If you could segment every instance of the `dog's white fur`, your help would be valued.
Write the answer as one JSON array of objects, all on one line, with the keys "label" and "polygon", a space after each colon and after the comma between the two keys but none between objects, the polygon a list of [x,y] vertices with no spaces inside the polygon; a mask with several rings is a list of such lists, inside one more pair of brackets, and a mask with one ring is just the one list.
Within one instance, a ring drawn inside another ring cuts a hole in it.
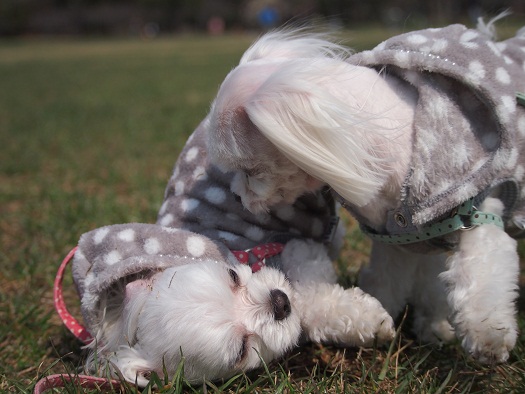
[{"label": "dog's white fur", "polygon": [[[245,53],[238,67],[231,71],[221,86],[208,117],[210,155],[216,164],[237,173],[231,189],[241,196],[243,204],[253,212],[265,210],[279,202],[292,202],[297,196],[315,189],[326,183],[357,209],[357,213],[378,230],[384,229],[387,210],[397,207],[402,183],[407,172],[412,148],[412,127],[416,98],[414,93],[395,79],[371,69],[348,64],[345,59],[349,51],[320,35],[284,32],[274,32],[264,36]],[[400,248],[374,242],[369,266],[364,269],[360,277],[361,287],[379,299],[394,317],[410,302],[416,306],[415,328],[421,339],[428,341],[448,341],[456,334],[469,354],[483,362],[504,362],[515,344],[517,333],[514,302],[517,296],[518,260],[515,241],[495,225],[484,225],[461,234],[459,249],[447,260],[447,254],[423,255],[408,252]],[[502,209],[500,201],[489,197],[482,210],[498,214]]]},{"label": "dog's white fur", "polygon": [[[171,379],[184,358],[184,378],[193,383],[229,377],[239,372],[253,369],[280,357],[297,345],[301,334],[306,340],[350,346],[371,345],[376,338],[381,342],[390,340],[394,333],[392,319],[377,300],[357,288],[345,289],[336,284],[336,275],[325,246],[310,240],[295,239],[287,243],[282,253],[282,271],[266,266],[254,274],[248,265],[237,264],[233,266],[224,262],[206,261],[170,268],[146,278],[136,280],[106,295],[101,305],[107,311],[95,340],[90,346],[93,350],[87,363],[89,370],[101,373],[106,367],[114,374],[117,368],[127,380],[145,386],[152,371],[163,377],[165,368]],[[283,319],[276,319],[271,294],[272,290],[281,290],[290,301],[291,314]]]}]

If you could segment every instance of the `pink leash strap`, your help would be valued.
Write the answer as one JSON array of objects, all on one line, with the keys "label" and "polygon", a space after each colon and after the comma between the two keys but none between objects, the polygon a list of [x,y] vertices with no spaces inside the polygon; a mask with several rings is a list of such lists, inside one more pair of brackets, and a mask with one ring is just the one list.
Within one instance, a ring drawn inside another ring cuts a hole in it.
[{"label": "pink leash strap", "polygon": [[67,266],[72,259],[78,247],[74,247],[67,255],[62,262],[58,270],[54,283],[54,304],[56,310],[64,324],[73,334],[76,337],[86,345],[93,341],[93,339],[91,335],[84,326],[77,321],[68,311],[64,301],[62,288],[62,284],[65,270]]},{"label": "pink leash strap", "polygon": [[[54,283],[54,305],[63,323],[73,334],[76,337],[85,344],[89,344],[93,339],[87,329],[72,316],[67,309],[63,297],[62,284],[66,267],[72,259],[78,247],[74,247],[66,256],[59,267]],[[34,394],[40,394],[52,388],[64,387],[67,382],[72,382],[85,388],[106,391],[111,390],[121,385],[119,381],[84,375],[73,376],[66,374],[55,374],[43,378],[38,381],[34,388]]]}]

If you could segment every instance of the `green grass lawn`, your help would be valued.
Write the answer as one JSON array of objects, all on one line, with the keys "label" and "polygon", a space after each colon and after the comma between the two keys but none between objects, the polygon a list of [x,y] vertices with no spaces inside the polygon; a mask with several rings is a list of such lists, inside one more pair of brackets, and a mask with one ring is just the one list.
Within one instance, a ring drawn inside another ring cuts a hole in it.
[{"label": "green grass lawn", "polygon": [[[75,373],[81,367],[83,354],[78,342],[61,324],[53,309],[52,288],[54,276],[61,259],[77,242],[82,233],[104,225],[128,222],[154,222],[171,169],[186,139],[205,115],[219,84],[255,36],[229,35],[224,37],[176,36],[151,41],[129,40],[34,40],[0,41],[0,298],[0,392],[30,392],[36,380],[45,375],[64,372]],[[346,349],[309,345],[299,349],[281,362],[223,385],[218,383],[192,388],[197,391],[264,392],[438,393],[497,392],[525,392],[525,347],[523,334],[508,364],[487,368],[469,361],[456,344],[441,347],[419,346],[405,333],[401,333],[389,349]],[[342,283],[352,283],[359,265],[366,262],[369,244],[346,215],[349,227],[347,244],[339,261]],[[389,33],[375,30],[348,34],[354,47],[360,49],[373,45]],[[65,296],[74,314],[78,314],[78,299],[69,276],[65,280]],[[176,380],[164,387],[164,392],[189,391]],[[525,312],[522,300],[520,310],[520,324],[523,332]],[[77,392],[73,386],[67,392]]]}]

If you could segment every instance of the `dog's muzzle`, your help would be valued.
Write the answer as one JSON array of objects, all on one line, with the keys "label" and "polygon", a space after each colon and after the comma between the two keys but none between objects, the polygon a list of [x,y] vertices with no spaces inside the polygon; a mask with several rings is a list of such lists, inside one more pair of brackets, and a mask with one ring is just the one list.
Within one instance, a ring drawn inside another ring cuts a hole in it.
[{"label": "dog's muzzle", "polygon": [[270,299],[272,307],[275,320],[282,320],[286,318],[290,315],[291,311],[291,305],[288,297],[283,291],[276,289],[270,291]]}]

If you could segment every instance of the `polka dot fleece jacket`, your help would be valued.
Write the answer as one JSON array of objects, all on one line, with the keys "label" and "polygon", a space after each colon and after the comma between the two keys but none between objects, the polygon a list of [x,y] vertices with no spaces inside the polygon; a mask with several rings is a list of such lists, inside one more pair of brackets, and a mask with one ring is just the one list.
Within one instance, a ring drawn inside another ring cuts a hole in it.
[{"label": "polka dot fleece jacket", "polygon": [[[397,211],[402,211],[410,224],[416,227],[439,218],[470,198],[477,196],[483,197],[492,188],[499,185],[506,208],[506,220],[514,211],[514,220],[525,224],[524,182],[525,168],[524,142],[525,132],[525,107],[517,104],[516,91],[525,92],[525,28],[518,32],[517,36],[501,42],[494,42],[485,32],[468,29],[461,25],[452,25],[444,28],[422,30],[400,35],[387,40],[372,50],[355,54],[348,60],[354,64],[370,67],[406,82],[407,89],[413,89],[418,97],[415,115],[411,169],[407,175]],[[387,225],[387,230],[403,232],[399,229]],[[392,222],[389,216],[387,223]]]},{"label": "polka dot fleece jacket", "polygon": [[[308,238],[323,242],[330,231],[334,212],[333,200],[326,192],[302,196],[293,206],[283,206],[267,213],[255,216],[245,209],[237,196],[229,190],[232,175],[221,171],[209,164],[205,147],[205,122],[203,122],[189,139],[178,160],[166,190],[164,203],[160,209],[157,224],[144,224],[136,223],[112,225],[93,230],[81,236],[73,262],[73,277],[81,299],[81,311],[87,328],[93,335],[102,313],[99,303],[102,294],[112,291],[117,283],[124,284],[132,280],[172,266],[196,263],[206,260],[222,261],[228,264],[239,264],[230,250],[244,250],[262,243],[287,241],[294,237]],[[279,257],[267,261],[268,265],[278,266]]]}]

